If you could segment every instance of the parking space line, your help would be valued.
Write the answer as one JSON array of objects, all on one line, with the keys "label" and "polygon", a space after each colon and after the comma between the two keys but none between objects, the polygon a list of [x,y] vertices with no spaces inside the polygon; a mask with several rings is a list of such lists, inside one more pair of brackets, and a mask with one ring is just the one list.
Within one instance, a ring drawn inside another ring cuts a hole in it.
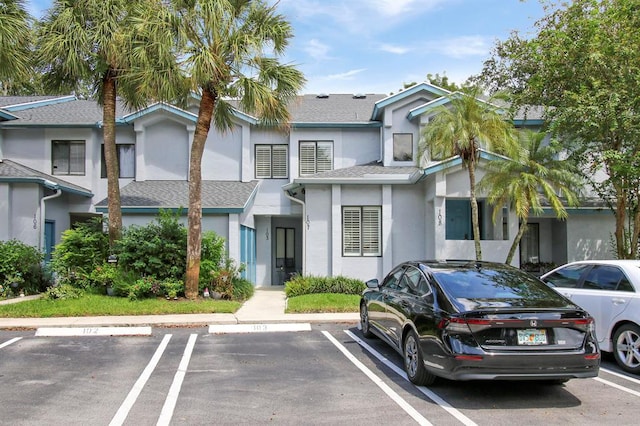
[{"label": "parking space line", "polygon": [[187,369],[195,344],[198,334],[191,334],[190,336],[177,371],[162,409],[157,425],[169,425],[172,417]]},{"label": "parking space line", "polygon": [[633,382],[633,383],[640,384],[640,380],[629,376],[606,368],[600,367],[600,371],[603,372],[607,373],[626,380]]},{"label": "parking space line", "polygon": [[[426,387],[422,386],[416,386],[417,389],[435,403],[457,419],[462,423],[468,426],[476,426],[476,423],[474,422]],[[376,358],[397,374],[406,380],[409,381],[409,380],[405,372],[390,361],[357,336],[348,330],[344,330],[345,333]]]},{"label": "parking space line", "polygon": [[412,406],[385,383],[381,378],[377,376],[351,353],[327,331],[322,331],[326,338],[332,343],[358,368],[368,377],[420,425],[431,425],[431,423],[416,410]]},{"label": "parking space line", "polygon": [[4,343],[0,344],[0,349],[1,349],[14,343],[22,339],[22,337],[18,337],[11,339]]},{"label": "parking space line", "polygon": [[172,336],[171,334],[166,334],[160,344],[150,361],[138,379],[118,410],[116,414],[110,422],[110,426],[118,426],[123,424],[128,414],[158,363]]},{"label": "parking space line", "polygon": [[595,380],[606,385],[620,390],[626,392],[635,396],[640,397],[640,392],[627,388],[621,385],[616,384],[616,383],[605,380],[598,377],[594,377],[593,380]]}]

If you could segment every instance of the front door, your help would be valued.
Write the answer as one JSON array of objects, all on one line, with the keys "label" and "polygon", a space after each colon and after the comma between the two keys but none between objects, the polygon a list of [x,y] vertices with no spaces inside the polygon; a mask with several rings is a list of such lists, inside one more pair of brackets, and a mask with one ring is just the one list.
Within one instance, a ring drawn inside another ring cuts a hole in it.
[{"label": "front door", "polygon": [[296,270],[295,251],[295,228],[275,227],[276,239],[276,252],[275,265],[277,272],[277,277],[276,285],[283,285]]},{"label": "front door", "polygon": [[45,256],[44,259],[46,263],[49,263],[51,259],[51,255],[54,249],[55,243],[55,222],[50,220],[45,220],[44,229],[44,252]]}]

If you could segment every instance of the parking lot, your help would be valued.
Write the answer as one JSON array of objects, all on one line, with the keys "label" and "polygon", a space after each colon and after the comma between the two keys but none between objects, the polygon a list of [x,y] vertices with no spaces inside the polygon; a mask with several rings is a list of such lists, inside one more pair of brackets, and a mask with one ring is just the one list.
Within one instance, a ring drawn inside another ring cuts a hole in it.
[{"label": "parking lot", "polygon": [[637,424],[637,407],[640,400],[640,377],[621,374],[612,362],[605,359],[598,379],[571,380],[563,386],[528,382],[441,382],[429,388],[411,386],[402,372],[401,358],[379,340],[363,338],[355,324],[313,324],[308,331],[273,331],[259,326],[249,332],[217,334],[206,328],[154,328],[149,336],[76,336],[42,337],[32,331],[0,331],[0,425],[68,425],[239,424],[417,424],[452,425],[617,424]]}]

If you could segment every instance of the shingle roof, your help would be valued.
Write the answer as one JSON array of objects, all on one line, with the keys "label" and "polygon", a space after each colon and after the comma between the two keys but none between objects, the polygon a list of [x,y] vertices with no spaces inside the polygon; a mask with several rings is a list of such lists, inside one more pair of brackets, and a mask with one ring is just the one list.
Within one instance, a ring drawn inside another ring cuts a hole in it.
[{"label": "shingle roof", "polygon": [[93,196],[91,190],[82,187],[65,181],[55,176],[40,172],[8,159],[0,160],[0,181],[21,181],[39,183],[44,183],[44,181],[49,181],[55,183],[64,191],[72,192],[86,196]]},{"label": "shingle roof", "polygon": [[373,175],[405,175],[412,174],[420,170],[419,168],[411,166],[389,166],[385,167],[380,163],[376,162],[363,165],[360,165],[318,173],[311,176],[305,176],[305,179],[315,179],[356,178],[362,178]]},{"label": "shingle roof", "polygon": [[[122,208],[187,208],[189,203],[189,181],[176,181],[161,180],[153,181],[131,182],[120,190]],[[255,193],[259,181],[244,182],[230,181],[202,181],[202,208],[231,209],[244,209]],[[107,198],[96,204],[97,209],[107,207]]]},{"label": "shingle roof", "polygon": [[304,95],[299,97],[297,101],[290,106],[290,111],[293,123],[366,123],[370,122],[371,113],[376,102],[386,97],[386,95],[376,94],[370,94],[359,96],[344,94],[332,94],[325,97],[320,97],[317,95]]},{"label": "shingle roof", "polygon": [[[42,106],[11,113],[20,119],[4,122],[3,126],[45,125],[68,126],[95,126],[102,121],[103,115],[102,107],[95,100],[88,100],[78,99],[67,102]],[[131,112],[118,102],[116,106],[116,117],[122,117]]]},{"label": "shingle roof", "polygon": [[41,101],[45,100],[54,99],[59,96],[49,95],[51,96],[0,96],[0,108],[4,108],[18,105],[27,104],[31,102]]}]

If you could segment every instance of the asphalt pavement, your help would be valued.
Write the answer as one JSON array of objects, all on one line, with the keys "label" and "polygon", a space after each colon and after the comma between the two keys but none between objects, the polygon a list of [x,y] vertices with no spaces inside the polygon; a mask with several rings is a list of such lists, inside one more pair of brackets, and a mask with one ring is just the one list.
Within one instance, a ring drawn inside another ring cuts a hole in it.
[{"label": "asphalt pavement", "polygon": [[[295,314],[285,313],[287,301],[283,286],[272,286],[270,287],[257,287],[253,296],[242,305],[239,310],[232,314],[185,314],[163,315],[115,316],[73,317],[38,318],[0,318],[0,329],[34,329],[42,327],[89,327],[112,326],[203,326],[215,324],[253,324],[286,323],[355,322],[359,321],[359,313],[329,313]],[[31,299],[38,296],[28,296],[1,301],[0,304],[15,303]]]}]

